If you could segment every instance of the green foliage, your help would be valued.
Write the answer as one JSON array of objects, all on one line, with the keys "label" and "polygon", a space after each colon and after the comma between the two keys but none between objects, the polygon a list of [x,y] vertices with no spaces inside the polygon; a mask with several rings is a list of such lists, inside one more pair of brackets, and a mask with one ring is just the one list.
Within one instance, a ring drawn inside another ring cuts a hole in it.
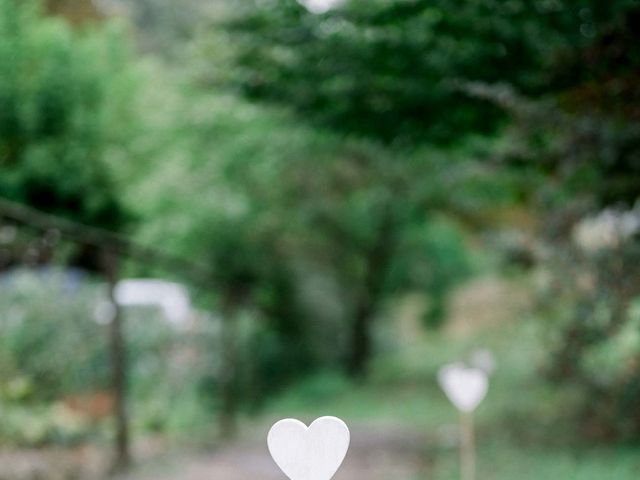
[{"label": "green foliage", "polygon": [[[265,342],[255,342],[257,349],[250,352],[264,370],[272,374],[272,386],[279,384],[299,362],[290,361],[293,357],[302,361],[303,368],[309,368],[310,356],[301,324],[307,320],[299,314],[293,286],[294,279],[287,224],[278,199],[283,195],[276,186],[284,164],[280,157],[289,159],[300,153],[299,140],[295,141],[295,132],[278,126],[285,117],[279,114],[268,115],[255,108],[228,97],[197,92],[179,98],[175,105],[179,112],[168,128],[181,132],[169,149],[152,153],[150,169],[144,173],[144,185],[150,195],[136,205],[141,215],[149,219],[140,233],[142,239],[161,244],[168,250],[187,253],[196,261],[214,272],[212,280],[219,288],[217,295],[221,309],[258,311],[258,322],[268,322],[270,333],[261,328],[253,329]],[[175,153],[181,157],[186,153],[188,157],[181,163],[176,160]],[[300,129],[300,135],[308,135],[305,129]]]},{"label": "green foliage", "polygon": [[[548,371],[554,380],[568,384],[584,393],[581,412],[584,417],[582,425],[584,435],[598,439],[615,437],[627,439],[638,437],[640,426],[635,419],[640,392],[638,381],[639,372],[637,359],[640,354],[640,325],[638,321],[638,301],[640,294],[636,281],[640,272],[637,267],[640,256],[640,247],[637,240],[621,239],[620,244],[613,248],[603,245],[594,250],[586,250],[584,245],[567,245],[554,256],[554,266],[548,266],[553,283],[548,285],[543,296],[548,321],[551,355]],[[600,235],[606,234],[606,225],[600,225]],[[562,260],[562,256],[572,258]]]},{"label": "green foliage", "polygon": [[574,209],[577,215],[609,206],[632,205],[637,200],[640,175],[637,159],[640,148],[640,118],[638,111],[637,79],[640,63],[635,47],[639,39],[635,24],[640,13],[637,2],[613,2],[610,6],[610,13],[599,22],[599,26],[577,45],[567,44],[562,52],[561,60],[547,69],[549,91],[555,95],[543,97],[528,96],[508,85],[477,84],[467,89],[471,95],[492,101],[509,111],[514,120],[506,130],[502,142],[494,148],[492,153],[512,176],[520,179],[521,196],[530,204],[551,216]]},{"label": "green foliage", "polygon": [[[446,193],[437,179],[447,158],[436,151],[404,152],[402,157],[374,144],[344,138],[299,124],[286,112],[258,107],[218,92],[209,92],[190,83],[182,84],[183,94],[159,93],[164,100],[163,129],[139,154],[143,165],[129,203],[142,218],[150,219],[142,227],[139,238],[177,252],[185,252],[214,273],[221,308],[253,309],[268,327],[254,329],[261,340],[256,342],[254,357],[262,375],[269,375],[274,386],[300,372],[290,371],[294,365],[303,365],[303,371],[329,360],[316,338],[328,338],[316,330],[332,330],[345,338],[338,357],[348,355],[352,320],[363,311],[368,322],[379,313],[385,300],[415,289],[435,298],[434,305],[442,305],[451,286],[465,276],[467,260],[464,243],[454,228],[435,218],[431,227],[428,209],[446,204]],[[332,312],[304,294],[319,277],[340,294],[334,301],[339,310]],[[444,317],[443,308],[433,311],[435,323]],[[169,83],[159,87],[175,93],[177,85]],[[147,101],[155,102],[155,93]]]},{"label": "green foliage", "polygon": [[414,141],[434,140],[450,143],[458,141],[464,133],[491,133],[504,117],[491,103],[469,97],[458,87],[466,82],[509,83],[530,94],[548,90],[547,68],[563,54],[583,45],[617,14],[626,10],[633,2],[562,1],[558,2],[511,1],[393,0],[350,0],[321,15],[310,13],[297,0],[267,1],[254,0],[236,8],[223,24],[224,34],[212,41],[227,41],[224,52],[230,64],[225,70],[215,66],[210,76],[253,98],[282,102],[297,109],[302,117],[317,120],[335,129],[389,141]]},{"label": "green foliage", "polygon": [[[581,407],[583,435],[598,438],[637,438],[639,430],[634,411],[638,399],[637,328],[632,305],[640,292],[637,287],[638,269],[638,199],[640,128],[634,82],[640,64],[632,46],[638,39],[634,21],[638,16],[638,9],[621,8],[618,15],[604,25],[579,47],[565,51],[566,66],[552,70],[557,97],[546,102],[524,99],[509,89],[485,87],[475,92],[497,101],[511,110],[516,120],[507,133],[505,147],[496,151],[506,169],[521,177],[534,173],[523,189],[545,224],[537,238],[545,252],[542,267],[548,278],[540,298],[540,306],[548,320],[551,356],[549,370],[551,378],[581,390],[584,400]],[[621,90],[614,94],[610,82],[615,82]]]},{"label": "green foliage", "polygon": [[[103,397],[110,403],[111,365],[108,350],[109,326],[96,322],[98,307],[104,304],[107,288],[77,271],[48,269],[39,272],[13,271],[2,278],[3,287],[0,293],[0,304],[3,314],[0,318],[0,406],[3,410],[3,421],[0,427],[0,441],[21,445],[78,442],[101,433],[98,423],[109,415],[108,405],[94,407],[94,399]],[[211,393],[204,388],[206,379],[219,357],[218,352],[210,353],[213,334],[202,332],[198,341],[173,329],[154,310],[127,308],[124,315],[130,393],[129,402],[135,414],[134,426],[142,432],[161,432],[179,436],[211,420],[214,402]]]},{"label": "green foliage", "polygon": [[0,5],[0,169],[0,195],[35,207],[91,224],[112,228],[120,228],[126,216],[117,194],[110,171],[109,159],[123,147],[129,118],[128,103],[132,92],[130,71],[119,34],[112,29],[96,32],[76,33],[62,21],[43,17],[35,1],[1,0]]},{"label": "green foliage", "polygon": [[[338,371],[363,374],[375,351],[373,332],[392,336],[393,305],[411,293],[426,296],[425,324],[435,327],[445,322],[450,291],[475,270],[472,252],[504,226],[515,228],[503,207],[521,209],[530,220],[523,243],[531,249],[527,266],[536,265],[551,279],[542,301],[550,332],[551,370],[586,401],[570,403],[535,380],[528,336],[491,333],[519,347],[501,357],[508,368],[491,380],[495,399],[479,416],[481,428],[500,430],[504,421],[528,422],[530,414],[549,428],[563,409],[580,412],[584,432],[602,437],[639,437],[638,232],[588,253],[573,245],[581,224],[601,208],[620,205],[630,208],[638,199],[639,167],[637,1],[349,0],[322,14],[312,14],[298,0],[197,1],[127,0],[142,50],[162,56],[164,64],[147,58],[134,70],[121,32],[111,27],[76,32],[62,20],[44,17],[34,1],[0,0],[0,195],[87,224],[121,230],[132,213],[137,219],[136,240],[189,259],[212,274],[195,286],[197,303],[212,314],[191,339],[170,331],[148,312],[132,314],[126,330],[135,428],[145,431],[208,435],[211,412],[225,408],[225,379],[230,379],[232,393],[248,408],[260,407],[266,395],[303,377],[304,382],[269,407],[311,412],[328,405],[357,418],[399,418],[433,427],[454,416],[434,382],[437,366],[464,348],[435,332],[430,344],[398,361],[374,360],[373,383],[355,386]],[[69,298],[59,285],[1,291],[0,379],[2,408],[10,419],[0,425],[0,435],[31,444],[81,438],[91,427],[69,423],[52,404],[72,393],[106,388],[109,369],[101,326],[91,319],[98,287],[90,282]],[[558,465],[542,471],[565,477],[574,465],[566,456],[544,453]],[[133,265],[129,271],[158,276],[183,273],[161,271],[154,265]],[[38,240],[20,232],[16,251],[27,252]],[[211,29],[197,32],[209,6],[217,17]],[[535,395],[514,405],[512,392],[532,388]],[[498,458],[504,445],[482,447],[489,459]],[[513,476],[514,467],[506,464],[499,472]],[[528,428],[507,432],[529,438]],[[451,475],[446,460],[438,474]],[[397,395],[382,395],[399,384]],[[544,463],[534,455],[532,469]]]},{"label": "green foliage", "polygon": [[91,431],[90,426],[82,420],[71,416],[57,405],[23,406],[17,403],[8,403],[0,401],[3,414],[3,421],[0,427],[0,441],[3,445],[25,447],[41,447],[48,444],[73,445],[89,439]]},{"label": "green foliage", "polygon": [[[52,270],[38,274],[16,271],[4,278],[0,301],[3,308],[0,341],[0,354],[1,358],[0,381],[6,400],[23,403],[55,400],[65,395],[91,390],[103,389],[108,384],[109,372],[105,329],[93,321],[93,309],[99,292],[91,285],[83,281],[80,273],[68,273]],[[68,357],[73,352],[72,362]]]},{"label": "green foliage", "polygon": [[415,289],[426,291],[429,307],[425,313],[425,324],[431,327],[438,327],[446,320],[448,311],[446,307],[451,289],[472,274],[472,260],[459,227],[446,217],[436,217],[423,224],[409,225],[408,230],[399,247],[403,252],[391,268],[390,283],[401,286],[412,285]]}]

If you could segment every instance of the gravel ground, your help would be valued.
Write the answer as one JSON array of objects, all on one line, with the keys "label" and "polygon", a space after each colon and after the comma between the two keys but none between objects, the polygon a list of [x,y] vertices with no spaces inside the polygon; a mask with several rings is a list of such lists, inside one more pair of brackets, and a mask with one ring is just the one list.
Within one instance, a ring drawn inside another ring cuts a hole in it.
[{"label": "gravel ground", "polygon": [[[266,444],[266,434],[268,427],[260,427],[253,431],[244,433],[238,440],[216,449],[212,453],[186,454],[162,454],[162,447],[147,440],[136,446],[136,458],[140,460],[133,472],[114,480],[287,480],[269,456]],[[350,425],[351,443],[348,454],[333,480],[413,480],[424,477],[427,469],[426,438],[419,432],[405,427],[368,424]],[[92,446],[69,449],[43,449],[12,451],[0,451],[0,480],[87,480],[104,478],[108,463],[108,448]]]},{"label": "gravel ground", "polygon": [[[425,451],[426,438],[418,432],[399,427],[360,424],[350,425],[351,435],[351,444],[346,457],[334,480],[412,480],[425,477],[427,467]],[[144,474],[131,474],[125,480],[278,480],[286,479],[271,459],[266,446],[266,432],[259,431],[249,439],[245,438],[219,449],[215,453],[181,459],[170,464],[147,469]]]}]

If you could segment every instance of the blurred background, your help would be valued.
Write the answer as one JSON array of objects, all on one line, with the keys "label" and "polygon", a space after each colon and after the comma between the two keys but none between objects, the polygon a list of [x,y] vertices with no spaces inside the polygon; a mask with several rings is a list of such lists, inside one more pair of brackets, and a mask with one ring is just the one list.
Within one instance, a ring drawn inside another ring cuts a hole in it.
[{"label": "blurred background", "polygon": [[489,373],[489,393],[477,411],[478,479],[634,479],[640,476],[640,4],[633,0],[0,0],[0,480],[85,480],[115,475],[127,479],[283,479],[266,452],[265,435],[273,420],[292,416],[307,421],[326,414],[341,416],[352,429],[352,448],[335,480],[458,479],[458,415],[437,384],[437,369],[456,360]]}]

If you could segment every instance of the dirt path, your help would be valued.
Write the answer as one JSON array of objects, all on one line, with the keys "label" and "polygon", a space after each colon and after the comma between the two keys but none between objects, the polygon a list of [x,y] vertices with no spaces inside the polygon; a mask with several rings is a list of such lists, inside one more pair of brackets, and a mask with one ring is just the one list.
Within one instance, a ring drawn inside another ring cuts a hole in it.
[{"label": "dirt path", "polygon": [[[426,438],[418,432],[402,427],[379,426],[368,424],[350,425],[351,433],[351,445],[344,463],[333,480],[411,480],[424,477],[426,466],[425,456]],[[281,480],[286,479],[271,460],[265,444],[266,432],[258,431],[249,438],[244,438],[209,455],[198,456],[174,462],[169,466],[158,466],[145,473],[131,476],[127,480]]]}]

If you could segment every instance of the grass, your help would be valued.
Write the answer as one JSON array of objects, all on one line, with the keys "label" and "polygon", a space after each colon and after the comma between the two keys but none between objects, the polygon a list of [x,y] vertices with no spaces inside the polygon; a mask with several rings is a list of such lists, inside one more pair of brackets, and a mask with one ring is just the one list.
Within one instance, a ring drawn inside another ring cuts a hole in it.
[{"label": "grass", "polygon": [[[520,446],[509,442],[490,440],[480,447],[478,453],[478,480],[505,480],[509,479],[528,480],[553,479],[572,480],[630,480],[640,478],[640,459],[637,449],[605,447],[572,449],[549,448],[542,445],[530,446]],[[457,480],[459,476],[456,452],[447,452],[437,456],[430,478],[436,480]]]},{"label": "grass", "polygon": [[[492,377],[489,396],[477,412],[479,421],[486,423],[498,421],[506,415],[516,415],[533,410],[543,414],[549,400],[558,402],[558,395],[540,380],[535,367],[541,363],[541,347],[535,330],[527,325],[515,325],[484,331],[473,337],[453,339],[443,334],[433,334],[423,342],[408,348],[401,348],[376,359],[372,367],[370,380],[363,384],[352,383],[336,372],[319,374],[299,384],[271,402],[266,410],[269,415],[289,413],[304,417],[315,416],[323,410],[354,420],[385,420],[414,425],[427,429],[436,428],[444,423],[457,421],[457,413],[444,396],[436,381],[438,369],[444,364],[464,358],[469,352],[478,347],[490,349],[496,357],[497,369]],[[527,393],[521,396],[523,388]]]}]

